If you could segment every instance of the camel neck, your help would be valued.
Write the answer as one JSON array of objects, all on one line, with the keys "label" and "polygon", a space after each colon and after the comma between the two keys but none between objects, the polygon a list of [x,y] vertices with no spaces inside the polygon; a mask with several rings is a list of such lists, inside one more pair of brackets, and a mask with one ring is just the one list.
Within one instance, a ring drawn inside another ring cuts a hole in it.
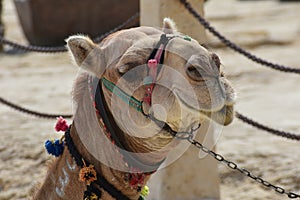
[{"label": "camel neck", "polygon": [[[104,93],[103,95],[101,80],[97,85],[97,87],[95,97],[95,101],[96,109],[98,110],[99,116],[97,116],[103,120],[98,120],[100,123],[103,121],[103,126],[107,127],[107,136],[110,137],[111,141],[119,148],[126,151],[120,151],[125,153],[123,153],[123,154],[125,162],[132,168],[137,169],[142,172],[149,172],[150,174],[156,171],[164,160],[164,159],[160,161],[153,164],[146,164],[142,162],[137,158],[135,156],[133,153],[140,153],[138,152],[134,152],[135,149],[131,149],[130,140],[134,139],[130,137],[129,136],[129,135],[123,132],[119,127],[115,121],[106,103],[105,102]],[[139,141],[142,143],[143,145],[143,141]]]},{"label": "camel neck", "polygon": [[[125,195],[107,180],[107,178],[102,175],[102,170],[104,169],[100,167],[103,165],[97,163],[96,159],[91,156],[87,151],[82,151],[87,153],[86,154],[83,158],[82,154],[84,153],[80,153],[77,148],[72,138],[73,136],[75,139],[76,135],[74,129],[72,129],[73,133],[71,137],[70,130],[66,131],[65,136],[65,138],[66,144],[71,155],[75,161],[77,165],[81,168],[88,166],[92,163],[96,163],[97,167],[96,174],[96,179],[87,186],[87,191],[91,190],[92,192],[96,193],[99,198],[102,194],[101,189],[102,189],[116,199],[129,200],[129,198]],[[80,146],[79,142],[80,142],[77,137],[77,146]],[[87,160],[87,156],[91,161]]]}]

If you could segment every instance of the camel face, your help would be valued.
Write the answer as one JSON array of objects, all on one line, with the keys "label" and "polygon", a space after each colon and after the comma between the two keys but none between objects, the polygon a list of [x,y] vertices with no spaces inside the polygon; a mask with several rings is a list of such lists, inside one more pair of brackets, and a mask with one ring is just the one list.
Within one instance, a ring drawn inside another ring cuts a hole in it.
[{"label": "camel face", "polygon": [[[110,36],[106,39],[98,46],[88,39],[82,36],[77,36],[71,37],[68,41],[68,46],[77,64],[99,78],[105,77],[127,93],[139,100],[142,100],[145,94],[145,78],[148,74],[147,61],[151,53],[159,41],[162,34],[168,33],[167,36],[171,37],[176,36],[169,41],[165,48],[163,64],[159,70],[155,82],[155,86],[152,95],[152,108],[144,106],[145,112],[150,112],[159,120],[164,121],[174,129],[178,131],[181,127],[190,128],[191,125],[198,123],[205,118],[209,118],[223,125],[227,125],[232,122],[234,113],[233,108],[235,97],[235,91],[223,74],[220,61],[217,55],[207,50],[196,41],[176,32],[172,29],[164,32],[151,27],[140,27],[118,32]],[[130,110],[132,118],[140,119],[140,116],[136,117],[135,110]],[[172,24],[165,24],[165,28],[172,28]],[[115,108],[122,110],[119,104]]]},{"label": "camel face", "polygon": [[[57,160],[48,174],[44,184],[36,195],[34,199],[43,199],[51,197],[55,199],[79,199],[96,191],[99,198],[104,199],[114,199],[116,192],[123,197],[115,199],[141,199],[141,188],[146,184],[152,172],[156,171],[171,150],[182,141],[175,137],[184,134],[192,134],[200,127],[202,120],[208,118],[222,125],[227,125],[233,120],[235,95],[234,90],[224,76],[218,56],[202,47],[198,42],[176,31],[173,22],[165,19],[163,30],[159,30],[151,27],[142,27],[119,31],[110,35],[98,45],[85,36],[72,36],[67,41],[68,49],[76,64],[86,70],[78,75],[74,83],[73,94],[74,120],[66,136],[65,141],[68,147],[64,150],[61,158]],[[109,184],[100,182],[86,183],[79,182],[77,175],[85,175],[86,163],[91,163],[100,180],[106,180]],[[82,160],[83,164],[71,166],[69,162],[74,156]],[[64,183],[62,176],[69,180],[70,184]],[[73,173],[68,176],[66,170]]]},{"label": "camel face", "polygon": [[208,51],[197,43],[196,41],[189,42],[177,39],[177,40],[170,44],[171,53],[167,54],[168,59],[166,61],[166,65],[173,66],[188,81],[189,89],[187,89],[186,85],[179,81],[175,81],[176,77],[175,76],[171,87],[175,92],[180,102],[191,110],[199,112],[205,116],[210,118],[220,124],[227,125],[233,120],[233,107],[235,100],[235,92],[228,80],[224,76],[219,57],[215,54]]}]

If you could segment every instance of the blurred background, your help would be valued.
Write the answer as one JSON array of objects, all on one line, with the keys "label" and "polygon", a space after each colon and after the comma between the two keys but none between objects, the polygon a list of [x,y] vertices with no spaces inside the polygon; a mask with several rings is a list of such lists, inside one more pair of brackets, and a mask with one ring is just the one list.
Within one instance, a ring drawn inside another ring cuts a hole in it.
[{"label": "blurred background", "polygon": [[[299,1],[259,0],[254,1],[246,0],[208,0],[204,5],[205,17],[215,28],[242,47],[261,57],[273,62],[300,68],[300,5]],[[216,52],[220,57],[228,79],[232,82],[238,93],[237,110],[267,125],[300,134],[300,79],[299,75],[278,72],[254,63],[243,56],[230,50],[208,32],[206,46],[212,51]],[[31,109],[51,113],[64,113],[68,114],[72,112],[70,93],[77,68],[73,66],[67,53],[57,54],[26,53],[8,46],[4,46],[4,50],[0,55],[0,96]],[[44,140],[55,137],[53,129],[54,120],[40,119],[17,112],[0,104],[0,200],[17,199],[28,199],[35,184],[43,179],[49,157],[44,150]],[[22,44],[27,44],[55,46],[64,44],[61,38],[65,38],[66,30],[68,35],[75,32],[72,28],[81,23],[84,27],[78,31],[84,33],[87,29],[92,28],[90,35],[95,37],[110,30],[137,12],[139,7],[139,1],[130,1],[131,5],[126,1],[116,1],[116,7],[109,10],[89,6],[90,12],[95,12],[92,18],[87,17],[85,12],[81,13],[81,9],[71,9],[71,16],[78,16],[79,20],[67,19],[66,10],[54,12],[50,10],[52,6],[25,5],[23,1],[2,0],[2,22],[4,26],[4,37]],[[217,152],[269,181],[274,183],[294,192],[300,192],[300,165],[298,161],[300,154],[298,142],[277,137],[251,127],[236,119],[233,124],[223,129],[217,144]],[[238,200],[242,199],[249,200],[264,199],[280,200],[288,198],[266,189],[240,174],[232,171],[223,165],[219,164],[221,183],[221,199]],[[53,29],[47,25],[54,22],[63,21],[63,26]],[[97,8],[104,12],[104,18],[99,17]],[[132,22],[129,27],[139,25],[139,20]],[[90,21],[90,25],[79,21],[83,18]],[[33,11],[42,15],[32,16]],[[59,7],[66,6],[63,0]],[[46,10],[39,13],[41,7]],[[86,0],[85,7],[90,2]],[[56,33],[60,37],[53,37]],[[78,8],[84,7],[78,4]]]}]

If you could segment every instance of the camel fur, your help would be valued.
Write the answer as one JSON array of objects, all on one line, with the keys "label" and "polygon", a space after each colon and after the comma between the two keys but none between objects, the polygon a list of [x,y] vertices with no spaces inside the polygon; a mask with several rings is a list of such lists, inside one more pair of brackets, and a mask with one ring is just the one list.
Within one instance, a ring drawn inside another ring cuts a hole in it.
[{"label": "camel fur", "polygon": [[[104,77],[135,98],[141,100],[146,92],[143,83],[143,78],[147,76],[147,60],[162,34],[173,35],[177,36],[167,44],[163,66],[158,75],[152,95],[152,107],[144,107],[146,113],[150,113],[156,118],[166,123],[175,131],[188,131],[208,118],[222,125],[229,125],[233,119],[233,108],[235,100],[235,92],[228,80],[224,77],[223,70],[218,56],[201,46],[197,41],[184,39],[186,36],[176,31],[174,21],[165,18],[163,29],[159,30],[151,27],[141,27],[118,31],[110,35],[98,45],[86,36],[76,35],[67,39],[67,47],[76,65],[80,67],[81,71],[75,81],[73,93],[74,113],[73,124],[71,130],[71,136],[76,146],[83,158],[94,165],[97,172],[115,187],[130,199],[137,200],[141,193],[131,186],[126,179],[127,172],[123,160],[118,157],[115,149],[109,140],[103,127],[103,123],[95,111],[94,103],[91,97],[90,79]],[[113,119],[120,130],[117,134],[126,150],[134,153],[139,161],[148,165],[154,165],[163,161],[171,150],[180,142],[167,132],[142,114],[102,86],[104,98]],[[49,169],[45,180],[38,192],[34,195],[33,200],[56,200],[67,199],[78,200],[83,198],[83,194],[86,189],[86,185],[78,180],[78,174],[80,169],[75,163],[66,147],[63,153]],[[102,192],[101,200],[111,200],[115,199],[106,191],[100,188]],[[146,175],[143,184],[144,186],[151,175]]]}]

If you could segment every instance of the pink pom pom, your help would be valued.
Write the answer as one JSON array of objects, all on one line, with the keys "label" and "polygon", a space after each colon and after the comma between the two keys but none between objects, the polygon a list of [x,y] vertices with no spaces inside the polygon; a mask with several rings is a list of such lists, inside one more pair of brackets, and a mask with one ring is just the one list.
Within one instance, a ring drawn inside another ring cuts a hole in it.
[{"label": "pink pom pom", "polygon": [[69,127],[69,126],[66,120],[62,117],[58,117],[57,120],[55,127],[55,129],[57,132],[61,131],[65,132]]}]

